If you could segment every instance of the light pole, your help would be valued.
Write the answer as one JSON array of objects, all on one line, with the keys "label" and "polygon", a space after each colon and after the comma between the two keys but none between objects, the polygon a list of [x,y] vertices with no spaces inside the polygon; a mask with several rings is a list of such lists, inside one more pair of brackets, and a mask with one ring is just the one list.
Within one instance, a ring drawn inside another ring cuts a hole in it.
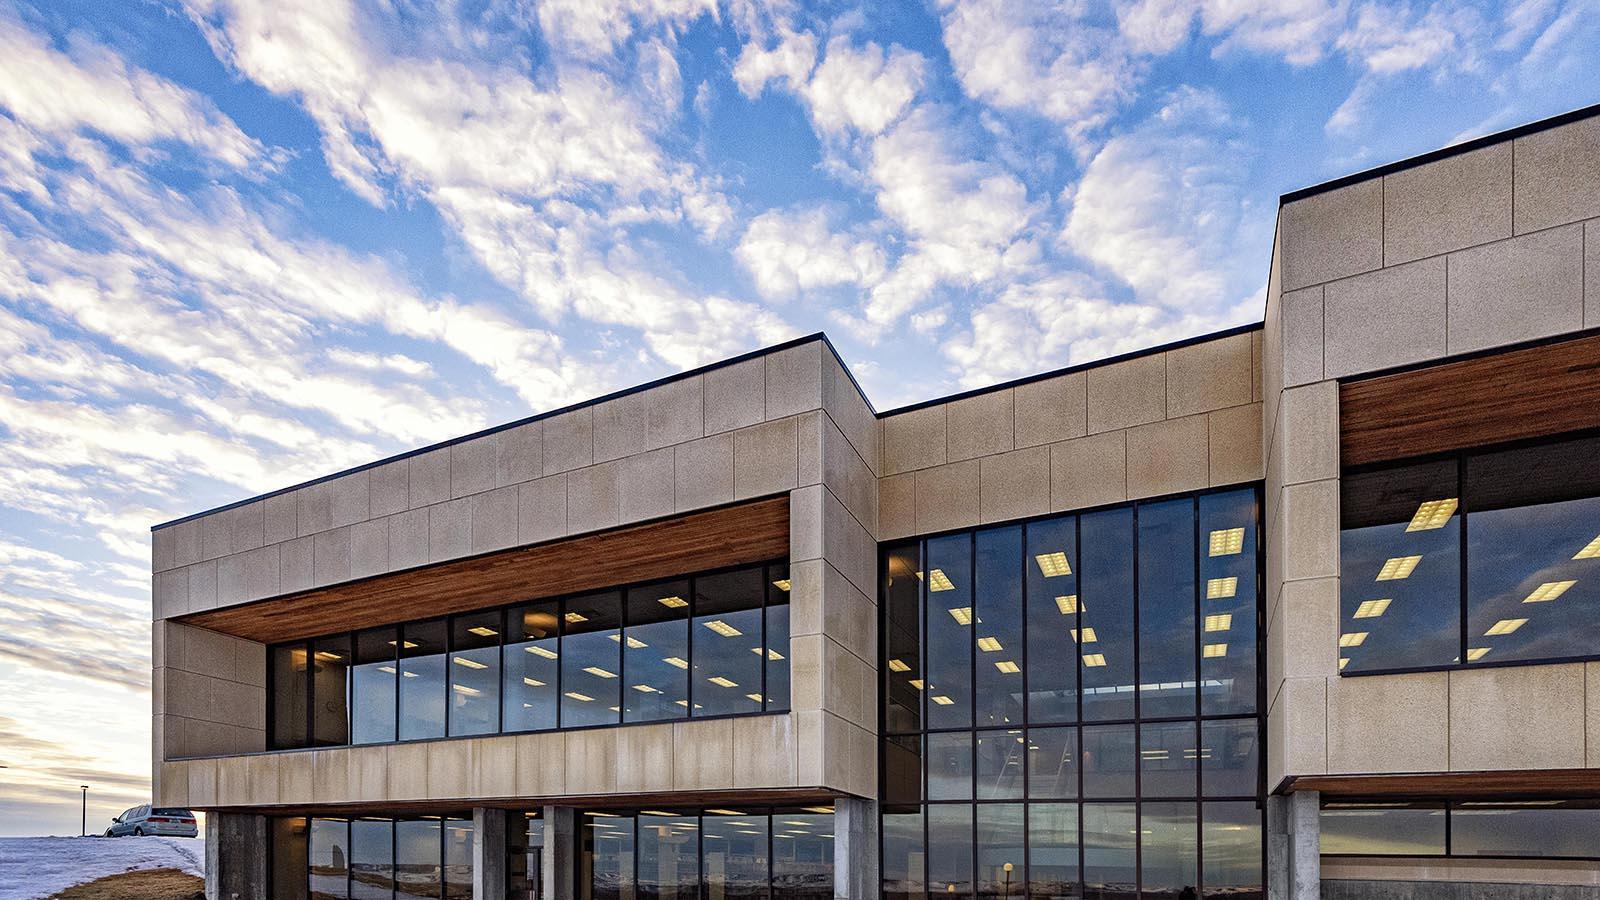
[{"label": "light pole", "polygon": [[81,811],[82,815],[81,822],[81,831],[80,836],[86,836],[86,802],[88,785],[81,785],[82,797],[82,804]]},{"label": "light pole", "polygon": [[1009,883],[1013,869],[1013,864],[1007,861],[1003,867],[1005,878],[1005,885],[1003,897],[1009,898]]}]

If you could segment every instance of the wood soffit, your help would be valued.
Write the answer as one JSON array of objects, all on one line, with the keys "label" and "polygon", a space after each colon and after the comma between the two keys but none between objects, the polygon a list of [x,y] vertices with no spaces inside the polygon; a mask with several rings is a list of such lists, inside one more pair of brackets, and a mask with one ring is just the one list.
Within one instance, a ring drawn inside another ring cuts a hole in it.
[{"label": "wood soffit", "polygon": [[1344,775],[1298,776],[1287,784],[1285,791],[1316,790],[1327,796],[1363,797],[1466,798],[1522,798],[1592,796],[1600,795],[1600,769],[1557,769],[1553,770],[1518,770],[1392,775]]},{"label": "wood soffit", "polygon": [[1600,334],[1461,360],[1347,383],[1340,390],[1341,461],[1348,466],[1413,457],[1600,427]]},{"label": "wood soffit", "polygon": [[264,643],[275,643],[661,578],[788,557],[789,549],[789,500],[785,495],[613,530],[407,570],[265,600],[176,617],[174,621]]}]

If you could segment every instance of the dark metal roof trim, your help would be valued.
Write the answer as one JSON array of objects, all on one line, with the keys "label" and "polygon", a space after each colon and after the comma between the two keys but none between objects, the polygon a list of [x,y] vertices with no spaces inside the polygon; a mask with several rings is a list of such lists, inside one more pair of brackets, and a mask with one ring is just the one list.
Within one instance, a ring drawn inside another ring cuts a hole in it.
[{"label": "dark metal roof trim", "polygon": [[1505,130],[1444,147],[1402,160],[1385,164],[1360,172],[1285,193],[1279,197],[1279,207],[1313,196],[1387,175],[1396,173],[1476,150],[1600,115],[1600,104],[1595,104]]}]

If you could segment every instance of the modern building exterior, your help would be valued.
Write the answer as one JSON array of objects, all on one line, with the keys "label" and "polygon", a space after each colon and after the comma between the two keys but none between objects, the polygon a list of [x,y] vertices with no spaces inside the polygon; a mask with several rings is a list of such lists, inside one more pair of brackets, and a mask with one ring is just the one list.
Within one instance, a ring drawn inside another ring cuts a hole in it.
[{"label": "modern building exterior", "polygon": [[793,898],[1600,897],[1600,108],[1591,108],[1283,197],[1263,323],[887,412],[876,412],[821,334],[156,527],[153,540],[155,804],[207,811],[208,898],[443,897],[626,900]]}]

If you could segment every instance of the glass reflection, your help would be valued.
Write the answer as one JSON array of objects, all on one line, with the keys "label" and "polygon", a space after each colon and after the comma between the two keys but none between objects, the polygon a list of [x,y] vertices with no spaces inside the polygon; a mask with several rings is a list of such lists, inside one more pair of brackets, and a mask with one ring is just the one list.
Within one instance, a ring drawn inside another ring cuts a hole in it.
[{"label": "glass reflection", "polygon": [[928,806],[927,819],[928,854],[927,859],[929,894],[951,895],[970,898],[973,894],[973,862],[972,849],[974,845],[972,806],[967,804],[947,804]]},{"label": "glass reflection", "polygon": [[1023,795],[1025,743],[1022,728],[999,731],[978,732],[975,739],[976,763],[976,794],[978,799],[1021,799]]},{"label": "glass reflection", "polygon": [[472,819],[451,818],[444,821],[444,875],[446,900],[472,900],[473,858],[475,835]]},{"label": "glass reflection", "polygon": [[1193,721],[1184,722],[1150,723],[1142,724],[1139,729],[1141,778],[1140,791],[1143,797],[1194,797],[1197,793],[1196,770],[1198,759],[1204,751],[1196,743],[1197,726]]},{"label": "glass reflection", "polygon": [[1259,782],[1260,752],[1257,720],[1252,719],[1206,721],[1202,725],[1202,738],[1200,746],[1201,783],[1204,795],[1210,797],[1248,797],[1257,795]]},{"label": "glass reflection", "polygon": [[421,820],[400,820],[394,824],[395,856],[394,876],[396,897],[439,897],[442,889],[441,821],[437,819]]},{"label": "glass reflection", "polygon": [[1594,654],[1600,636],[1600,481],[1600,438],[1564,442],[1468,457],[1466,462],[1468,663],[1546,660]]},{"label": "glass reflection", "polygon": [[624,692],[624,720],[630,722],[649,721],[681,717],[688,706],[688,670],[678,663],[690,657],[688,632],[689,582],[679,579],[628,589],[626,597],[627,626],[621,637],[628,688]]},{"label": "glass reflection", "polygon": [[703,875],[706,900],[754,900],[765,896],[768,877],[767,868],[769,818],[764,815],[738,815],[706,813],[702,818]]},{"label": "glass reflection", "polygon": [[1198,888],[1197,869],[1198,834],[1197,829],[1196,804],[1192,802],[1148,802],[1141,805],[1140,839],[1141,897],[1194,897]]},{"label": "glass reflection", "polygon": [[298,817],[275,817],[270,820],[269,878],[272,900],[306,900],[308,888],[309,856],[307,819]]},{"label": "glass reflection", "polygon": [[922,800],[923,765],[922,760],[922,738],[917,735],[891,735],[884,739],[883,780],[883,802],[887,805],[919,804]]},{"label": "glass reflection", "polygon": [[1021,722],[1023,709],[1022,567],[1018,564],[1022,549],[1022,530],[1020,526],[978,531],[974,539],[974,623],[976,638],[975,675],[976,690],[974,716],[977,727],[1008,725]]},{"label": "glass reflection", "polygon": [[313,741],[319,745],[344,745],[350,742],[349,703],[351,658],[350,638],[346,636],[319,639],[313,642],[311,657],[313,688]]},{"label": "glass reflection", "polygon": [[449,733],[453,735],[494,733],[499,730],[500,702],[499,698],[502,625],[500,611],[454,616],[451,622],[452,649],[449,670],[450,684]]},{"label": "glass reflection", "polygon": [[557,722],[560,647],[558,641],[560,610],[558,601],[546,601],[512,609],[507,616],[507,643],[504,649],[503,731],[523,731],[556,728]]},{"label": "glass reflection", "polygon": [[632,816],[590,812],[580,818],[582,850],[578,888],[581,900],[635,900],[637,894],[634,875],[634,821]]},{"label": "glass reflection", "polygon": [[1115,804],[1087,803],[1082,806],[1082,839],[1084,850],[1084,896],[1096,900],[1121,900],[1134,897],[1137,889],[1137,823],[1134,803]]},{"label": "glass reflection", "polygon": [[617,723],[620,717],[620,594],[610,591],[585,595],[567,600],[563,616],[563,637],[561,647],[561,727],[568,728]]},{"label": "glass reflection", "polygon": [[394,887],[394,823],[390,820],[358,819],[350,822],[350,897],[356,900],[390,900]]},{"label": "glass reflection", "polygon": [[1322,809],[1320,819],[1320,849],[1323,854],[1431,856],[1445,854],[1446,845],[1446,815],[1442,803],[1383,802],[1379,803],[1329,803]]},{"label": "glass reflection", "polygon": [[968,727],[972,722],[971,688],[974,639],[972,633],[973,613],[970,534],[930,539],[927,543],[927,570],[924,581],[927,610],[925,628],[927,662],[926,715],[928,728]]},{"label": "glass reflection", "polygon": [[1027,546],[1023,563],[1027,586],[1027,644],[1028,720],[1033,723],[1072,722],[1077,719],[1078,650],[1074,634],[1078,626],[1079,591],[1078,587],[1077,520],[1073,516],[1030,523],[1027,527]]},{"label": "glass reflection", "polygon": [[1077,743],[1077,728],[1034,728],[1028,730],[1028,797],[1035,799],[1075,798],[1078,794]]},{"label": "glass reflection", "polygon": [[1139,712],[1142,717],[1194,715],[1196,701],[1195,568],[1195,518],[1192,498],[1139,505],[1138,512]]},{"label": "glass reflection", "polygon": [[351,673],[352,695],[351,708],[352,712],[351,731],[352,742],[358,744],[394,741],[396,732],[397,628],[380,628],[357,633],[355,641],[355,666]]},{"label": "glass reflection", "polygon": [[1078,805],[1074,804],[1033,803],[1028,806],[1028,872],[1030,895],[1034,898],[1061,900],[1079,897]]},{"label": "glass reflection", "polygon": [[273,705],[272,746],[276,748],[296,748],[306,746],[308,719],[307,711],[308,693],[308,647],[303,644],[276,646],[272,652]]},{"label": "glass reflection", "polygon": [[1206,896],[1219,896],[1244,900],[1258,900],[1265,895],[1262,871],[1262,810],[1255,801],[1234,802],[1205,802],[1203,809],[1204,828],[1202,837],[1203,877]]},{"label": "glass reflection", "polygon": [[790,690],[790,609],[789,605],[790,587],[787,565],[774,565],[767,569],[767,607],[765,613],[766,673],[765,708],[768,712],[789,710]]},{"label": "glass reflection", "polygon": [[1456,462],[1447,460],[1344,475],[1341,484],[1341,671],[1348,673],[1449,665],[1460,657],[1459,491]]},{"label": "glass reflection", "polygon": [[309,844],[309,886],[313,900],[342,900],[349,897],[350,856],[350,825],[345,820],[313,818],[310,823]]},{"label": "glass reflection", "polygon": [[969,732],[936,733],[927,735],[928,795],[930,800],[970,800],[973,796],[973,735]]},{"label": "glass reflection", "polygon": [[[1200,534],[1206,538],[1206,546],[1198,553],[1201,580],[1198,586],[1201,610],[1201,714],[1248,714],[1256,710],[1257,682],[1257,609],[1258,605],[1256,495],[1253,489],[1203,495],[1198,500]],[[1210,534],[1231,535],[1237,529],[1242,536],[1238,553],[1219,552],[1231,550],[1231,543],[1221,544],[1216,555],[1211,554]]]},{"label": "glass reflection", "polygon": [[443,737],[446,731],[446,626],[443,620],[405,625],[401,630],[399,670],[399,740]]},{"label": "glass reflection", "polygon": [[763,572],[758,568],[701,577],[695,580],[696,597],[691,641],[693,645],[692,716],[714,716],[758,712],[762,709],[763,639],[763,606],[765,587]]},{"label": "glass reflection", "polygon": [[988,897],[1008,897],[1022,894],[1024,874],[1024,807],[1020,804],[981,804],[976,807],[976,843],[978,895]]},{"label": "glass reflection", "polygon": [[509,815],[507,834],[508,900],[538,900],[542,892],[542,858],[544,843],[544,822],[538,810]]},{"label": "glass reflection", "polygon": [[1133,610],[1134,604],[1133,509],[1123,508],[1087,514],[1080,518],[1082,568],[1079,575],[1082,586],[1077,639],[1082,687],[1082,715],[1085,720],[1130,719],[1134,716],[1134,653]]},{"label": "glass reflection", "polygon": [[889,548],[885,555],[883,597],[885,662],[883,669],[886,732],[891,733],[920,732],[922,723],[922,621],[920,544]]},{"label": "glass reflection", "polygon": [[1456,856],[1586,858],[1600,858],[1600,802],[1589,800],[1578,801],[1460,802],[1452,805],[1449,814],[1450,854]]},{"label": "glass reflection", "polygon": [[1115,798],[1136,796],[1136,748],[1135,725],[1127,724],[1084,727],[1082,731],[1082,789],[1084,798]]},{"label": "glass reflection", "polygon": [[921,900],[924,889],[923,817],[920,809],[885,806],[881,822],[883,854],[881,859],[884,900]]},{"label": "glass reflection", "polygon": [[690,900],[697,892],[699,879],[698,854],[698,822],[695,816],[641,813],[637,818],[637,842],[638,852],[637,887],[640,900]]},{"label": "glass reflection", "polygon": [[775,900],[830,900],[833,896],[833,815],[813,814],[800,811],[779,809],[774,811],[772,818],[772,895]]}]

